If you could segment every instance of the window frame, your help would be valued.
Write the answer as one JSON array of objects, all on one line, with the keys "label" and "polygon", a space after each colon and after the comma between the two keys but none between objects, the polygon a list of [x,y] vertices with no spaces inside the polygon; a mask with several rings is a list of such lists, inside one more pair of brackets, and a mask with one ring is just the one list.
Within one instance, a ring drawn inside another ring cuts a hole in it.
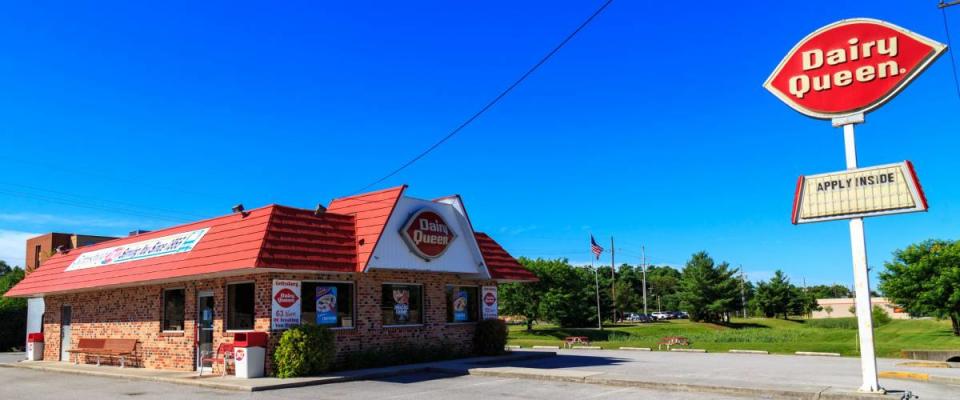
[{"label": "window frame", "polygon": [[[309,279],[305,280],[301,280],[301,289],[304,283],[316,283],[320,284],[324,283],[343,284],[350,284],[352,288],[351,302],[352,300],[351,309],[351,315],[353,318],[353,324],[349,327],[327,327],[331,330],[352,330],[356,329],[357,323],[357,283],[354,281],[319,280],[314,279]],[[301,325],[303,325],[302,314],[302,305],[301,308]],[[303,297],[303,293],[301,293],[301,298]]]},{"label": "window frame", "polygon": [[[245,281],[228,282],[225,284],[224,291],[224,306],[223,331],[228,333],[241,332],[250,332],[255,331],[256,321],[256,281],[252,280],[243,280]],[[229,305],[230,307],[229,287],[235,285],[241,285],[244,284],[253,284],[253,312],[252,325],[249,329],[245,328],[237,329],[232,329],[229,327],[230,317],[230,312]]]},{"label": "window frame", "polygon": [[[482,311],[480,303],[480,298],[482,295],[482,285],[468,285],[446,284],[444,292],[445,303],[449,300],[448,296],[449,294],[447,290],[451,288],[476,288],[476,299],[473,300],[476,305],[476,310],[475,319],[470,321],[462,321],[460,322],[452,321],[448,318],[452,315],[449,313],[449,309],[446,310],[445,315],[445,319],[446,325],[461,325],[476,324],[482,320]],[[469,311],[469,304],[468,306],[468,313]]]},{"label": "window frame", "polygon": [[[162,289],[161,298],[160,331],[163,333],[185,333],[185,325],[187,312],[186,307],[186,287],[173,287]],[[167,315],[166,316],[167,306],[166,298],[167,293],[173,291],[183,291],[183,307],[181,318],[181,330],[170,330],[166,329]]]},{"label": "window frame", "polygon": [[[380,312],[381,310],[380,320],[382,328],[400,328],[421,327],[426,324],[426,316],[425,312],[426,306],[425,302],[426,298],[425,284],[421,283],[397,282],[382,282],[380,285],[381,289],[379,297],[380,297]],[[382,301],[383,295],[382,296],[384,286],[416,286],[420,288],[420,305],[419,309],[420,315],[420,322],[415,323],[397,324],[385,324],[383,321],[383,317],[384,305]]]}]

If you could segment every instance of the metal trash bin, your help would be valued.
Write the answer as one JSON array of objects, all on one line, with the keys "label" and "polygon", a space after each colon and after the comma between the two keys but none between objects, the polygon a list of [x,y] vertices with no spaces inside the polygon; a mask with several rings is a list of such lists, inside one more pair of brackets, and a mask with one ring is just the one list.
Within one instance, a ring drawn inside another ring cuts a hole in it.
[{"label": "metal trash bin", "polygon": [[27,360],[30,361],[43,361],[44,345],[44,338],[43,333],[37,332],[27,334],[26,352]]},{"label": "metal trash bin", "polygon": [[234,334],[234,352],[235,372],[236,378],[256,378],[263,377],[264,373],[265,357],[267,342],[267,333],[263,332],[243,332]]}]

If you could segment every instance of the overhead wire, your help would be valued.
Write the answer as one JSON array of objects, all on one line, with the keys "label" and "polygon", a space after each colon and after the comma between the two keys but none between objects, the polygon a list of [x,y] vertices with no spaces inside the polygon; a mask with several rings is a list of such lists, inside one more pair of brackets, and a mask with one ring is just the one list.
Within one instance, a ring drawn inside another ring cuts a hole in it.
[{"label": "overhead wire", "polygon": [[387,174],[355,191],[352,194],[360,193],[392,177],[417,162],[456,135],[486,112],[492,108],[543,65],[549,60],[581,31],[585,28],[611,4],[614,0],[607,0],[571,33],[516,80],[491,100],[486,103],[483,107],[468,118],[446,135],[423,151],[397,168]]},{"label": "overhead wire", "polygon": [[[946,11],[947,7],[941,6],[940,9],[942,13],[943,22],[949,49],[948,50],[950,55],[955,88],[959,101],[960,99],[960,78],[958,78],[957,64],[956,59],[954,54],[955,52],[952,42],[949,26],[948,17]],[[942,1],[941,5],[943,5]]]}]

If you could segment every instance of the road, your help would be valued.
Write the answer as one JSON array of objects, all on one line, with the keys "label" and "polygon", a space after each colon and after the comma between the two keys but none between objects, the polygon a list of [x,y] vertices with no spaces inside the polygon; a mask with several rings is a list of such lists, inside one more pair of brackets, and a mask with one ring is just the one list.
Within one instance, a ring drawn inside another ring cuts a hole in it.
[{"label": "road", "polygon": [[[251,393],[212,390],[179,385],[46,372],[14,368],[0,368],[0,399],[60,400],[67,399],[162,399],[166,400],[185,399],[271,399],[410,399],[423,400],[427,398],[486,399],[541,399],[560,400],[644,398],[684,400],[689,399],[703,399],[704,394],[690,393],[673,393],[585,384],[557,383],[512,379],[463,376],[454,377],[437,374],[419,374],[374,381],[365,381]],[[729,400],[741,399],[736,397],[723,397],[710,394],[710,399]]]}]

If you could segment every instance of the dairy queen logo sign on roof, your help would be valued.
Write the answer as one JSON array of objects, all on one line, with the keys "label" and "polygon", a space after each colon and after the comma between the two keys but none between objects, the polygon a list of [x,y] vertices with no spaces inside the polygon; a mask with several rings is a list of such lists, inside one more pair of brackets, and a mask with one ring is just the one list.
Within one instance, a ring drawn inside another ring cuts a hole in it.
[{"label": "dairy queen logo sign on roof", "polygon": [[415,212],[404,226],[400,233],[410,248],[414,253],[428,261],[442,255],[457,236],[440,215],[430,210],[423,209]]},{"label": "dairy queen logo sign on roof", "polygon": [[892,24],[874,19],[859,18],[840,21],[817,30],[799,42],[785,57],[764,84],[766,88],[797,111],[811,117],[823,119],[840,118],[869,112],[892,98],[908,84],[946,49],[945,45]]}]

